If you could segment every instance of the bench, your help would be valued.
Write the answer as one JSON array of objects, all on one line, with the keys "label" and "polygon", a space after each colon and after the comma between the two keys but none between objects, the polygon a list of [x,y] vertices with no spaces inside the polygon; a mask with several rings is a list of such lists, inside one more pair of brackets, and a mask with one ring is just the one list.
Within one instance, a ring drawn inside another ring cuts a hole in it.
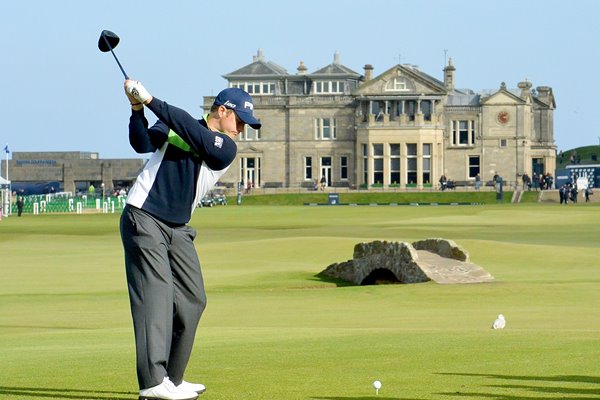
[{"label": "bench", "polygon": [[266,182],[261,186],[264,188],[281,188],[283,187],[283,183],[281,182]]}]

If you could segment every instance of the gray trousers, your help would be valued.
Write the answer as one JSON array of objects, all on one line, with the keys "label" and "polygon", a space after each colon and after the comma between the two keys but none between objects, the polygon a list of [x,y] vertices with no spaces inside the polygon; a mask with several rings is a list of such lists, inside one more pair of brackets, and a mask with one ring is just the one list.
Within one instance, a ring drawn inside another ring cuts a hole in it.
[{"label": "gray trousers", "polygon": [[206,305],[206,298],[200,265],[193,241],[197,232],[189,226],[170,227],[144,211],[128,205],[124,210],[121,217],[120,229],[124,250],[127,282],[135,337],[137,374],[140,390],[160,384],[167,375],[176,385],[181,383],[192,349],[198,323]]}]

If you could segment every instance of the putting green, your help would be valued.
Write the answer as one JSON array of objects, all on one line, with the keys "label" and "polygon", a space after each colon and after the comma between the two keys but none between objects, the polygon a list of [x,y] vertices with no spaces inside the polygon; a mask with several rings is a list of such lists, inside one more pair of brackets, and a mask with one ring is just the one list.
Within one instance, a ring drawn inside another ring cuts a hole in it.
[{"label": "putting green", "polygon": [[[600,393],[600,290],[599,206],[522,205],[399,207],[299,207],[231,206],[197,210],[191,225],[198,229],[197,247],[203,267],[209,303],[202,321],[186,379],[203,381],[208,389],[201,399],[454,399],[463,397],[477,399],[593,399]],[[0,222],[0,261],[3,279],[0,291],[0,356],[2,360],[0,394],[1,399],[137,399],[133,343],[118,226],[118,215],[43,215],[6,218]],[[314,276],[331,263],[351,259],[354,243],[378,239],[411,241],[428,237],[446,237],[467,249],[472,261],[487,269],[497,280],[488,284],[460,285],[417,284],[354,287],[321,280]],[[507,329],[495,332],[489,328],[499,312],[507,317]],[[375,379],[383,382],[377,398],[372,384]]]}]

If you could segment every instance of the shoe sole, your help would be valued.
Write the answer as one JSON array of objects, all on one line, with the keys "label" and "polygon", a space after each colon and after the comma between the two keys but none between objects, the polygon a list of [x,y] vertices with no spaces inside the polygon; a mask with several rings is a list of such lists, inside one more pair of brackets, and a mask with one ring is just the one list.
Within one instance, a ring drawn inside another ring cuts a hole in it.
[{"label": "shoe sole", "polygon": [[[138,399],[139,400],[166,400],[161,398],[156,397],[139,396]],[[180,400],[194,400],[198,398],[198,395],[196,395],[196,396],[183,399]]]}]

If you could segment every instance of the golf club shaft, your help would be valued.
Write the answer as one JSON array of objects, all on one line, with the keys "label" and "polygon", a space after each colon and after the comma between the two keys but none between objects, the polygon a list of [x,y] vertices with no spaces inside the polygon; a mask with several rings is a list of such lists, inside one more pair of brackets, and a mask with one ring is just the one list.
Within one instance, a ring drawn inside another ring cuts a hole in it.
[{"label": "golf club shaft", "polygon": [[118,65],[122,73],[127,80],[129,79],[128,75],[127,75],[117,57],[112,48],[112,47],[106,38],[107,37],[103,35],[103,38],[106,44]]},{"label": "golf club shaft", "polygon": [[121,71],[125,78],[125,79],[129,80],[129,77],[124,70],[118,59],[112,49],[111,47],[111,52],[117,63]]}]

